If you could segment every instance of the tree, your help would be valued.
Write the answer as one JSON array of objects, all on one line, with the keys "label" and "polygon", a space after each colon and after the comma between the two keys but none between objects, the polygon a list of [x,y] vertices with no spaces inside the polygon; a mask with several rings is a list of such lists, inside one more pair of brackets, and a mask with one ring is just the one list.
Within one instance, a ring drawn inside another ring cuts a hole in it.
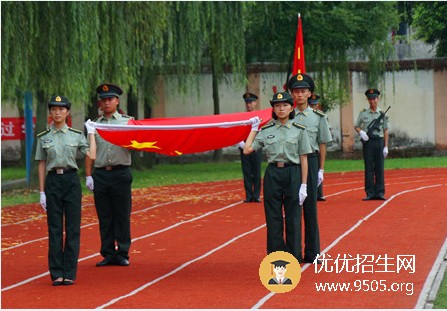
[{"label": "tree", "polygon": [[96,85],[103,81],[113,81],[117,83],[123,83],[125,87],[136,83],[142,64],[150,66],[152,61],[159,61],[158,57],[153,57],[152,50],[163,46],[163,36],[167,18],[167,4],[163,2],[152,3],[134,2],[6,2],[1,5],[2,15],[2,26],[1,30],[2,40],[2,98],[14,102],[19,99],[24,92],[29,90],[34,93],[36,112],[36,134],[46,129],[47,106],[46,102],[51,95],[63,93],[73,102],[73,109],[89,105]]},{"label": "tree", "polygon": [[[226,72],[231,71],[237,82],[242,83],[246,81],[244,27],[244,2],[229,2],[173,2],[173,31],[172,35],[174,43],[172,51],[174,55],[171,60],[180,81],[188,81],[192,79],[182,79],[183,75],[200,74],[205,65],[211,67],[212,78],[213,100],[214,114],[220,114],[219,91],[218,86],[224,80]],[[221,151],[215,151],[214,160],[221,159]],[[186,83],[179,83],[184,87]]]},{"label": "tree", "polygon": [[436,1],[434,2],[419,2],[414,5],[413,12],[413,21],[412,25],[415,27],[416,33],[416,38],[421,39],[427,43],[434,45],[436,45],[436,57],[447,57],[447,2],[440,2]]},{"label": "tree", "polygon": [[[296,13],[300,13],[302,18],[306,63],[308,67],[306,71],[313,71],[316,82],[316,90],[323,98],[323,104],[330,109],[346,101],[348,86],[348,60],[355,58],[369,62],[370,81],[372,85],[379,83],[380,74],[384,72],[384,63],[389,58],[391,46],[386,39],[391,29],[397,25],[398,15],[395,2],[300,2],[283,1],[279,2],[256,2],[249,11],[248,24],[246,33],[247,51],[247,60],[254,61],[288,63],[294,46],[297,18]],[[282,65],[278,70],[288,70]]]},{"label": "tree", "polygon": [[[179,77],[200,73],[205,64],[213,69],[214,98],[218,98],[218,86],[229,67],[236,75],[236,79],[243,81],[245,77],[245,64],[243,28],[244,3],[240,2],[51,2],[2,2],[2,98],[14,102],[20,99],[21,94],[30,89],[34,94],[37,120],[36,133],[45,129],[47,112],[46,102],[50,96],[61,92],[72,100],[74,109],[88,105],[91,111],[95,111],[94,91],[97,84],[107,81],[119,84],[127,90],[132,86],[136,95],[142,89],[150,90],[154,85],[154,74],[176,73]],[[220,113],[219,103],[215,100],[214,113]],[[182,87],[191,79],[180,79]],[[151,102],[150,95],[146,95],[147,102]]]}]

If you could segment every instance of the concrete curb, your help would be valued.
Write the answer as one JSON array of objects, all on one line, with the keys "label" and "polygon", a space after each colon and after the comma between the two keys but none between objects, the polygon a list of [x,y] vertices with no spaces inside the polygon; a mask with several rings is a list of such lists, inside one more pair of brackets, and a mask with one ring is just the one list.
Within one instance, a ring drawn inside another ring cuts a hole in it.
[{"label": "concrete curb", "polygon": [[417,303],[414,309],[433,309],[435,299],[440,288],[445,272],[447,268],[447,237],[428,276],[422,290]]},{"label": "concrete curb", "polygon": [[10,181],[2,182],[1,187],[1,189],[2,191],[9,190],[17,189],[26,187],[27,183],[25,178],[22,179],[19,179]]}]

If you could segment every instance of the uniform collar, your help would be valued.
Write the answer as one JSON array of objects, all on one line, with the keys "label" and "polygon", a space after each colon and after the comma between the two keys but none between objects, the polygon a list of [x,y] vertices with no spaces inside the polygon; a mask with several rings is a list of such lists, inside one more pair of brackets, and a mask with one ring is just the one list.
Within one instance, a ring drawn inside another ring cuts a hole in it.
[{"label": "uniform collar", "polygon": [[51,132],[55,134],[55,133],[59,132],[66,133],[68,131],[69,127],[65,124],[61,129],[57,129],[53,124],[51,127]]},{"label": "uniform collar", "polygon": [[368,108],[368,112],[373,113],[373,114],[376,113],[380,113],[381,111],[382,110],[378,107],[374,113],[371,109],[372,108]]},{"label": "uniform collar", "polygon": [[[111,117],[110,119],[120,119],[121,117],[121,115],[117,110]],[[103,115],[98,119],[98,121],[105,120],[109,120]]]},{"label": "uniform collar", "polygon": [[279,120],[276,120],[275,127],[276,125],[276,129],[277,128],[283,127],[282,126],[287,128],[290,129],[292,125],[292,120],[289,119],[287,123],[283,125]]},{"label": "uniform collar", "polygon": [[309,106],[308,104],[307,108],[302,111],[300,111],[297,107],[295,110],[296,114],[300,114],[306,116],[310,113],[313,109],[309,107]]}]

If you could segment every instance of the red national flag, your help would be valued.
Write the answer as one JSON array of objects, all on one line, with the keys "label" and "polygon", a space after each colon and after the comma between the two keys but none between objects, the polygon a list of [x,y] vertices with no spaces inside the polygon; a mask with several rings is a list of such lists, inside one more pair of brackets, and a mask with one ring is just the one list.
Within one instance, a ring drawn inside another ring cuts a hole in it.
[{"label": "red national flag", "polygon": [[300,73],[305,73],[306,71],[305,67],[304,46],[302,28],[302,24],[300,15],[298,12],[298,23],[296,35],[295,50],[293,60],[293,66],[292,75],[294,75]]},{"label": "red national flag", "polygon": [[167,118],[162,118],[138,120],[130,120],[127,125],[106,124],[96,123],[96,129],[100,136],[111,143],[129,149],[158,153],[172,156],[176,156],[219,149],[239,143],[247,138],[251,130],[251,125],[250,118],[257,116],[261,119],[261,126],[271,119],[271,114],[272,108],[262,110],[229,114],[189,117]]}]

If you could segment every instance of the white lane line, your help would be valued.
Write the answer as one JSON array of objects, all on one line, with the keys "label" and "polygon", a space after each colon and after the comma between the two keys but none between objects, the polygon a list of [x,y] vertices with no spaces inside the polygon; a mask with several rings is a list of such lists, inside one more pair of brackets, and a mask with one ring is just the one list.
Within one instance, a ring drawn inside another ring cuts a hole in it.
[{"label": "white lane line", "polygon": [[[45,214],[41,214],[43,215],[36,216],[26,219],[12,223],[2,224],[1,227],[5,227],[13,225],[16,225],[29,222],[31,221],[38,220],[46,216]],[[133,200],[134,200],[151,196],[159,196],[164,194],[168,194],[173,190],[166,189],[165,191],[164,189],[161,191],[157,191],[159,192],[146,194],[132,196]],[[89,207],[90,206],[94,206],[94,203],[87,203],[83,205],[82,204],[81,208]],[[215,185],[206,189],[208,190],[211,188],[216,188],[221,187],[227,185]],[[138,189],[133,190],[137,192]],[[205,188],[207,187],[202,187]]]},{"label": "white lane line", "polygon": [[[204,196],[199,196],[191,198],[186,198],[180,199],[158,204],[139,210],[133,212],[130,214],[135,214],[143,212],[163,206],[184,201],[191,200],[195,200],[208,195],[202,195]],[[28,241],[2,249],[1,252],[9,250],[23,246],[33,243],[43,241],[48,239],[48,236]],[[345,193],[364,189],[362,186],[357,188],[353,188],[345,190],[324,196],[329,197],[339,195]],[[428,179],[426,180],[411,181],[396,183],[392,185],[398,185],[403,184],[423,182],[428,181],[433,181]],[[81,229],[86,227],[98,225],[98,222],[91,223],[81,226]],[[232,191],[221,191],[223,192],[215,193],[216,195],[229,192],[234,192]],[[351,184],[349,183],[339,184],[337,185],[342,185]],[[386,185],[390,185],[390,183],[386,183]],[[87,205],[93,205],[92,203]]]},{"label": "white lane line", "polygon": [[[179,199],[167,202],[161,203],[139,210],[130,213],[132,214],[136,214],[150,210],[167,205],[189,200],[194,201],[203,197],[206,197],[210,195],[200,195],[202,196],[191,197]],[[43,241],[48,239],[48,235],[44,237],[28,241],[15,245],[5,248],[1,249],[1,252],[9,250],[23,246],[33,243]],[[89,227],[98,225],[98,222],[94,222],[82,226],[80,227],[81,229]],[[217,195],[229,192],[234,192],[230,190],[229,190],[213,194],[213,195]]]},{"label": "white lane line", "polygon": [[[346,231],[336,239],[327,247],[322,251],[322,255],[326,253],[340,242],[344,238],[360,226],[362,223],[370,218],[378,212],[395,198],[401,195],[416,191],[425,190],[423,189],[438,187],[444,184],[434,184],[436,185],[425,186],[413,189],[406,190],[393,195],[390,198],[375,209],[365,217],[361,219],[354,225]],[[253,305],[251,309],[258,309],[262,307],[269,299],[275,295],[275,293],[269,293],[258,301],[255,305]]]},{"label": "white lane line", "polygon": [[142,291],[146,288],[170,276],[171,276],[187,267],[192,264],[205,258],[238,240],[265,227],[265,224],[257,227],[249,231],[243,233],[231,239],[217,247],[207,252],[202,255],[184,263],[173,270],[145,284],[126,294],[113,299],[106,303],[96,308],[97,309],[102,309],[111,305],[121,300],[132,296]]},{"label": "white lane line", "polygon": [[[149,237],[168,231],[185,224],[190,223],[208,216],[225,210],[235,206],[241,204],[241,202],[236,202],[218,209],[211,211],[199,216],[186,220],[178,222],[172,225],[157,231],[150,233],[149,234],[132,239],[132,243],[133,242]],[[25,284],[44,276],[49,275],[49,271],[30,278],[20,282],[1,289],[1,292],[9,290]],[[98,252],[82,258],[78,259],[78,263],[79,262],[93,258],[101,254]]]}]

